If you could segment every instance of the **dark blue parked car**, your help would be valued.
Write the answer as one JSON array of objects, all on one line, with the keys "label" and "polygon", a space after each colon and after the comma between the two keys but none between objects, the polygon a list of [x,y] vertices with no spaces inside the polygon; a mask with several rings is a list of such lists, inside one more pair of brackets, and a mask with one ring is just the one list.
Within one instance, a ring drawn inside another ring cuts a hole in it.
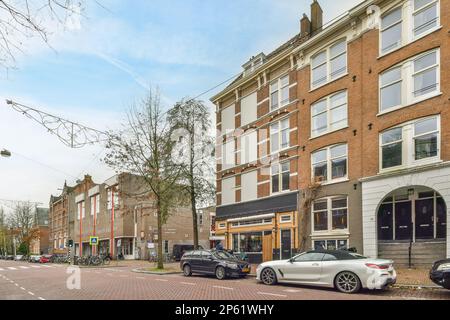
[{"label": "dark blue parked car", "polygon": [[430,271],[430,279],[436,284],[450,290],[450,259],[445,259],[447,260],[441,260],[434,263],[431,270]]}]

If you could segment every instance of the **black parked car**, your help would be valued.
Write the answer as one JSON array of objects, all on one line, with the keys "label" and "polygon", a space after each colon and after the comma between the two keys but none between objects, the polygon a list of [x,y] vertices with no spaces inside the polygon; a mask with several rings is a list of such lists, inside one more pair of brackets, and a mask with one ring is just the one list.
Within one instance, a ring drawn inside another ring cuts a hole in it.
[{"label": "black parked car", "polygon": [[217,279],[222,280],[228,277],[245,277],[250,271],[250,266],[247,262],[239,260],[233,255],[225,251],[209,250],[196,250],[194,251],[186,252],[181,259],[180,266],[185,276],[190,276],[194,273],[198,274],[215,275]]},{"label": "black parked car", "polygon": [[436,284],[450,290],[450,259],[445,259],[447,260],[441,260],[434,263],[431,270],[430,271],[430,279]]},{"label": "black parked car", "polygon": [[[172,253],[175,260],[176,261],[180,261],[182,257],[185,252],[194,250],[194,246],[193,245],[185,244],[174,244],[173,247]],[[199,245],[199,249],[203,249],[203,247]]]}]

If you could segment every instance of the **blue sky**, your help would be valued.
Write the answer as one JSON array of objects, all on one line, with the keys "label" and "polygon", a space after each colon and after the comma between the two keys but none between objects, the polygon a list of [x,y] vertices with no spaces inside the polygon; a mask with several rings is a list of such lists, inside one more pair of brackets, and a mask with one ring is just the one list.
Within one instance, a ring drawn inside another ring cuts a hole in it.
[{"label": "blue sky", "polygon": [[[80,22],[81,28],[55,28],[49,21],[51,49],[37,39],[29,39],[24,46],[24,53],[17,56],[17,70],[0,71],[0,148],[7,148],[34,159],[51,167],[72,174],[66,178],[70,182],[87,166],[98,183],[113,173],[101,165],[95,157],[102,150],[94,147],[75,152],[59,145],[57,140],[22,116],[14,114],[4,106],[3,99],[8,97],[87,124],[99,129],[114,128],[123,118],[123,113],[131,103],[143,97],[149,86],[159,86],[166,107],[186,96],[195,96],[241,71],[241,65],[252,56],[262,51],[268,53],[299,32],[299,20],[303,12],[309,13],[310,0],[176,0],[162,1],[134,0],[130,1],[100,0],[107,10],[88,0],[88,5]],[[56,193],[65,178],[61,173],[33,162],[11,158],[7,160],[0,160],[0,177],[7,180],[9,185],[0,185],[0,198],[28,199],[48,202],[49,193]],[[361,2],[357,0],[332,1],[321,0],[326,22]],[[30,178],[43,183],[34,187],[23,185]],[[200,98],[207,101],[216,92],[212,92]]]}]

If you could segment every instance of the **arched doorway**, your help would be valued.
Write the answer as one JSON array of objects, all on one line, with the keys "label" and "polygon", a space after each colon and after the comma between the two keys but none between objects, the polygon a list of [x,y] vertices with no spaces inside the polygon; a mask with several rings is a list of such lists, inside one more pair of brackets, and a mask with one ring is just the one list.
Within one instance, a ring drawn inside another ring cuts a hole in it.
[{"label": "arched doorway", "polygon": [[441,240],[445,242],[446,236],[447,213],[446,204],[442,196],[434,190],[427,187],[420,186],[397,189],[386,196],[379,206],[377,214],[377,229],[378,241],[382,243],[397,242],[421,242]]}]

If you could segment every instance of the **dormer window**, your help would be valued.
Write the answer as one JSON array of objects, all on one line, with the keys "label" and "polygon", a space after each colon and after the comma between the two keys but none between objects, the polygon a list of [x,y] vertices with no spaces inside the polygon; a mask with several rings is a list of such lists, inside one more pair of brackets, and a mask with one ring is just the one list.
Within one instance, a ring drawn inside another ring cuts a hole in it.
[{"label": "dormer window", "polygon": [[246,76],[252,73],[257,69],[263,64],[264,56],[262,53],[257,56],[250,59],[250,61],[243,65],[244,71],[244,76]]}]

